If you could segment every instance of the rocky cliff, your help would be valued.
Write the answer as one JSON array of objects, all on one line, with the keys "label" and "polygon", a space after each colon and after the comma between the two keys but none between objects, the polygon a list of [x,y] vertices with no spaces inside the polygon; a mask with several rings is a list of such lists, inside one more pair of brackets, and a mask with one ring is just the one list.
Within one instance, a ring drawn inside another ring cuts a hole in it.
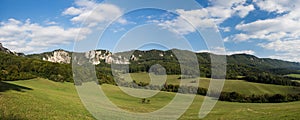
[{"label": "rocky cliff", "polygon": [[68,64],[71,63],[71,54],[69,52],[62,50],[54,50],[56,51],[51,52],[53,53],[47,54],[42,58],[42,60],[58,63],[64,63]]},{"label": "rocky cliff", "polygon": [[[91,63],[95,65],[97,65],[103,62],[110,64],[114,63],[115,64],[130,64],[129,60],[136,60],[137,58],[133,55],[128,58],[125,57],[120,55],[115,55],[110,52],[106,50],[93,50],[80,54],[83,54],[84,58],[88,60]],[[63,63],[67,64],[71,63],[72,57],[72,52],[67,51],[60,49],[59,50],[55,50],[51,52],[41,53],[43,54],[38,54],[28,55],[28,57],[40,59],[51,62],[59,63]],[[78,59],[77,57],[76,59]]]}]

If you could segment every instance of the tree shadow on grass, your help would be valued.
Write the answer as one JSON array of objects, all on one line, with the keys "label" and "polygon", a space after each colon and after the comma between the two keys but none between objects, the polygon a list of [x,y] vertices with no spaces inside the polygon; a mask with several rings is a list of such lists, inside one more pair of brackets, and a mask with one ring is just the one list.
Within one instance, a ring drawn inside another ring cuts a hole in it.
[{"label": "tree shadow on grass", "polygon": [[25,92],[25,90],[34,90],[31,88],[26,87],[13,84],[0,81],[0,92],[4,92],[9,90],[13,90],[21,92]]}]

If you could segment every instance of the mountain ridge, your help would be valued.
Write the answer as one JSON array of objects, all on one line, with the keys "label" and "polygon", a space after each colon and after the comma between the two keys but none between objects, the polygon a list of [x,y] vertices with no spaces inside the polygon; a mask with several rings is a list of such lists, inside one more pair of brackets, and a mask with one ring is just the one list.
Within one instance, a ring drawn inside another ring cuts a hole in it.
[{"label": "mountain ridge", "polygon": [[[165,73],[169,75],[175,74],[176,75],[181,75],[185,73],[183,77],[195,77],[193,73],[199,72],[199,71],[190,67],[196,65],[199,67],[200,73],[200,77],[215,78],[222,78],[225,76],[212,76],[212,66],[210,56],[219,56],[211,53],[194,53],[198,61],[193,61],[189,54],[194,52],[176,49],[163,51],[159,50],[151,50],[147,51],[135,50],[112,54],[109,50],[94,50],[83,53],[76,53],[72,62],[72,52],[60,49],[51,52],[47,52],[40,54],[27,55],[23,57],[18,56],[1,52],[0,56],[0,70],[1,68],[0,76],[4,76],[2,80],[11,80],[24,79],[36,77],[41,77],[50,79],[56,81],[72,81],[72,66],[70,63],[75,62],[80,65],[86,64],[94,64],[97,72],[97,77],[105,82],[113,83],[113,78],[111,64],[120,64],[117,66],[126,72],[132,73],[143,72],[148,72],[151,67],[156,64],[160,64],[165,69]],[[226,79],[241,79],[253,82],[258,82],[270,84],[289,85],[300,86],[298,83],[294,82],[288,78],[284,78],[286,74],[300,74],[300,63],[290,62],[280,60],[265,58],[259,58],[253,55],[243,54],[236,54],[234,55],[226,55],[227,60],[226,67]],[[180,61],[175,55],[176,52],[182,55]],[[161,69],[156,69],[152,72],[159,74]],[[126,67],[127,64],[130,68]]]},{"label": "mountain ridge", "polygon": [[[152,50],[134,50],[119,52],[113,53],[108,50],[100,49],[96,49],[98,50],[91,50],[87,52],[96,51],[105,51],[110,54],[114,54],[118,55],[119,54],[132,53],[136,52],[141,53],[154,52],[165,53],[169,53],[171,51],[176,50],[190,52],[195,54],[208,55],[218,55],[220,54],[216,54],[207,52],[195,52],[187,50],[174,49],[166,50],[150,49]],[[259,57],[254,55],[243,53],[238,53],[240,54],[225,55],[227,58],[239,56],[248,57],[246,58],[257,60],[257,59],[266,60],[273,60],[278,61],[291,63],[298,64],[300,65],[300,63],[298,62],[288,61],[279,59],[267,58]],[[69,51],[62,49],[55,49],[57,50],[52,50],[54,51],[40,53],[24,55],[27,57],[36,58],[42,59],[38,57],[37,56],[51,53],[59,51],[63,51],[69,53],[69,54],[76,53],[76,52]],[[80,52],[78,53],[82,53],[83,52]],[[86,52],[85,52],[84,53],[88,53]]]},{"label": "mountain ridge", "polygon": [[[212,53],[204,52],[198,53],[200,52],[194,52],[186,50],[175,49],[165,50],[159,50],[155,49],[149,50],[133,50],[121,52],[113,53],[107,50],[98,49],[82,53],[87,58],[89,62],[95,65],[98,65],[102,63],[110,64],[114,63],[115,64],[129,64],[133,65],[140,66],[139,64],[152,64],[156,62],[163,64],[168,64],[171,66],[179,66],[178,60],[173,52],[176,51],[180,51],[184,53],[194,53],[198,60],[199,65],[203,65],[207,68],[210,68],[210,55],[218,55]],[[241,54],[225,55],[227,62],[227,68],[233,68],[229,70],[239,73],[246,74],[248,71],[244,68],[251,69],[253,71],[258,70],[262,71],[266,71],[278,74],[299,73],[300,67],[300,63],[268,58],[260,58],[254,55],[246,54],[245,53]],[[24,55],[24,57],[28,58],[32,58],[55,63],[59,63],[70,64],[72,60],[72,54],[74,52],[61,49],[57,49],[50,52],[46,52],[38,54],[34,54]],[[0,43],[0,51],[1,51],[7,54],[11,54],[16,56],[20,56],[19,55],[2,46]],[[189,60],[188,56],[185,58]]]}]

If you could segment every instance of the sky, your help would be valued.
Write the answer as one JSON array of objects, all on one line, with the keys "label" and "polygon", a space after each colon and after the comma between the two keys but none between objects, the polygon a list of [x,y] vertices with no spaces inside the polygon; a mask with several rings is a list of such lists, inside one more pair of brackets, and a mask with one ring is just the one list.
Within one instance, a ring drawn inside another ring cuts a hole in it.
[{"label": "sky", "polygon": [[289,61],[300,62],[300,12],[300,0],[230,0],[225,2],[224,0],[161,0],[108,0],[104,1],[100,0],[0,0],[0,42],[6,47],[13,51],[20,52],[27,54],[38,53],[60,49],[64,49],[70,51],[83,51],[95,49],[106,49],[114,52],[135,49],[140,49],[144,50],[153,49],[158,49],[165,50],[174,48],[183,49],[199,52],[210,52],[218,54],[237,54],[242,53],[251,54],[259,57],[268,58],[280,59]]}]

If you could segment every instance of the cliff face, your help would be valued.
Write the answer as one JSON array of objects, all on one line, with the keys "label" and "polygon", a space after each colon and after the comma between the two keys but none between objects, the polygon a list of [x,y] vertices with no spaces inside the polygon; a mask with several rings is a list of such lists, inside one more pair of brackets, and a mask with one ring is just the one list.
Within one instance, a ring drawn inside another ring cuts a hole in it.
[{"label": "cliff face", "polygon": [[[110,52],[106,50],[93,50],[83,53],[86,60],[87,58],[89,62],[95,65],[97,65],[103,62],[110,64],[114,63],[115,64],[130,64],[129,59],[126,58],[120,55],[118,56],[114,55]],[[42,58],[42,60],[49,61],[49,62],[62,63],[68,64],[71,63],[72,57],[72,53],[64,50],[55,50],[55,51],[48,53],[42,53],[44,54]],[[129,58],[131,59],[135,59],[134,55]]]},{"label": "cliff face", "polygon": [[48,53],[45,57],[41,58],[45,61],[48,61],[58,63],[64,63],[68,64],[71,63],[71,57],[70,53],[63,50],[56,50],[52,52],[53,53],[49,55]]}]

